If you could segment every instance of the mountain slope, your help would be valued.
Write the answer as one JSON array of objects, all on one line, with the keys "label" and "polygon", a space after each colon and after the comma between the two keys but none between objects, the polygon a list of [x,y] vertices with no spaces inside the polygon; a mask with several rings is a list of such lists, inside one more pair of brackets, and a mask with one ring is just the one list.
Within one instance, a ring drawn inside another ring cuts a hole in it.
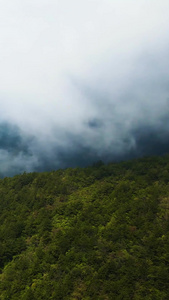
[{"label": "mountain slope", "polygon": [[92,167],[61,170],[51,172],[23,174],[10,178],[6,178],[0,181],[0,266],[1,270],[0,279],[0,300],[66,299],[104,300],[109,299],[157,299],[169,299],[169,156],[163,157],[152,157],[119,163],[104,165],[100,162]]}]

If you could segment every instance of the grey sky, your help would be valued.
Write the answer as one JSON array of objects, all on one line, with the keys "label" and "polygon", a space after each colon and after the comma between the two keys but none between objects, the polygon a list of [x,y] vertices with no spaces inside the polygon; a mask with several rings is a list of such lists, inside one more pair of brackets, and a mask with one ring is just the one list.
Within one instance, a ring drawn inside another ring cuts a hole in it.
[{"label": "grey sky", "polygon": [[[162,149],[160,153],[169,151],[168,144],[169,120],[168,122],[169,102],[169,4],[168,0],[58,0],[0,0],[0,106],[1,134],[5,130],[8,143],[4,142],[4,134],[0,136],[0,149],[1,173],[8,174],[23,171],[39,170],[87,164],[98,158],[109,159],[124,158],[153,153],[149,144],[148,132],[154,137],[153,144]],[[17,148],[13,137],[22,141]],[[144,135],[147,148],[143,147],[144,141]]]}]

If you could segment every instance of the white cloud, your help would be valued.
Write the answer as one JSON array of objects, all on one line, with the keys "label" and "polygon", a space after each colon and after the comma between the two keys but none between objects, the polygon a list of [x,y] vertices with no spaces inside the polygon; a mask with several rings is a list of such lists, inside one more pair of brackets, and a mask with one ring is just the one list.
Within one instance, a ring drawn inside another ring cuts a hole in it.
[{"label": "white cloud", "polygon": [[[47,139],[52,143],[66,144],[66,133],[83,136],[85,144],[95,148],[100,147],[101,152],[113,142],[117,145],[121,144],[124,137],[129,135],[132,127],[144,123],[157,124],[166,112],[168,105],[167,99],[169,91],[167,86],[169,71],[168,49],[169,43],[168,33],[169,29],[169,2],[156,0],[71,0],[54,1],[50,0],[1,0],[0,12],[0,119],[19,125],[23,131],[36,136],[41,142]],[[92,119],[100,119],[105,125],[96,132],[85,125]]]}]

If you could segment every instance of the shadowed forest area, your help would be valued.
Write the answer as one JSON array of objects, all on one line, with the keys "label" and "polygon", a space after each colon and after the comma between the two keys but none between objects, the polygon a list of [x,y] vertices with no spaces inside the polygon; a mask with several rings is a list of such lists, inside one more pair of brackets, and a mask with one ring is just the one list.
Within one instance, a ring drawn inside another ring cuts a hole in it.
[{"label": "shadowed forest area", "polygon": [[74,300],[79,299],[90,300],[132,300],[152,300],[169,300],[169,294],[169,158],[169,154],[161,157],[150,157],[117,163],[104,164],[99,162],[90,167],[60,170],[40,173],[26,173],[9,178],[0,179],[0,300]]}]

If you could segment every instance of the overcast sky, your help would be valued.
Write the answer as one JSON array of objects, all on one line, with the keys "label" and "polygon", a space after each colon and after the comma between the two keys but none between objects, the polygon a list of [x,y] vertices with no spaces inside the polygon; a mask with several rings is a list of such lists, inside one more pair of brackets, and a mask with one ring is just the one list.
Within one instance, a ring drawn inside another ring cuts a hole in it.
[{"label": "overcast sky", "polygon": [[92,164],[96,160],[102,159],[106,162],[153,154],[163,154],[169,152],[169,0],[163,0],[23,0],[0,0],[0,173],[2,177],[26,171],[39,171]]}]

